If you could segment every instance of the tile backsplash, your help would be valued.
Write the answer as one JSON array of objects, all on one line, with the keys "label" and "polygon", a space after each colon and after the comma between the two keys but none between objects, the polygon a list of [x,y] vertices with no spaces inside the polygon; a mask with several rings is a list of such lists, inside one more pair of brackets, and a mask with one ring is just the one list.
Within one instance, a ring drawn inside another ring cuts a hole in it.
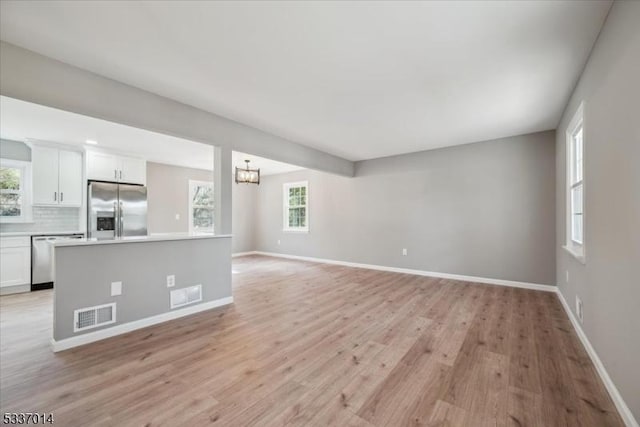
[{"label": "tile backsplash", "polygon": [[0,223],[0,232],[39,232],[62,231],[76,231],[79,229],[80,213],[81,208],[65,207],[33,207],[33,216],[32,223]]}]

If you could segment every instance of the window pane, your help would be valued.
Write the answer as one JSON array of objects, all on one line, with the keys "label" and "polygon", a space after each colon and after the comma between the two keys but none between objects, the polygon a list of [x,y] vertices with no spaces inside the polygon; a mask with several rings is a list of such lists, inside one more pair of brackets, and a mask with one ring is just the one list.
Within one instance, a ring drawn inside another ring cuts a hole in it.
[{"label": "window pane", "polygon": [[195,189],[193,199],[193,204],[201,206],[213,206],[214,202],[213,193],[213,186],[196,186]]},{"label": "window pane", "polygon": [[572,239],[576,242],[581,244],[583,241],[583,214],[577,214],[572,216]]},{"label": "window pane", "polygon": [[11,217],[17,217],[21,216],[21,196],[18,194],[0,194],[0,216]]},{"label": "window pane", "polygon": [[209,208],[193,208],[193,224],[194,228],[199,229],[213,229],[213,210]]},{"label": "window pane", "polygon": [[583,240],[583,186],[581,184],[571,189],[571,239],[581,244]]},{"label": "window pane", "polygon": [[582,184],[575,186],[571,190],[571,204],[572,214],[582,214],[583,202],[583,196],[582,192],[583,188]]},{"label": "window pane", "polygon": [[299,213],[300,211],[300,226],[302,227],[306,227],[306,208],[300,208]]},{"label": "window pane", "polygon": [[6,168],[2,167],[4,168],[0,168],[0,189],[7,190],[20,190],[21,170],[17,168]]},{"label": "window pane", "polygon": [[582,178],[583,172],[582,173],[583,167],[583,130],[581,127],[576,137],[576,180],[581,182]]},{"label": "window pane", "polygon": [[575,133],[573,137],[572,151],[572,183],[578,182],[583,179],[583,129],[581,126]]}]

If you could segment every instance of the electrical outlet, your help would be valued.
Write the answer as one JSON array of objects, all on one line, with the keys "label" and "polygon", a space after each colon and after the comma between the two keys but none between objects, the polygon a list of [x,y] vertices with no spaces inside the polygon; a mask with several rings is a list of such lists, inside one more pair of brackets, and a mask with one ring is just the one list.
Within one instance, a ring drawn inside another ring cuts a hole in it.
[{"label": "electrical outlet", "polygon": [[580,296],[576,295],[576,314],[578,318],[581,323],[583,322],[583,305],[582,300],[578,297]]},{"label": "electrical outlet", "polygon": [[408,254],[407,248],[403,248],[402,251],[402,255],[405,256]]},{"label": "electrical outlet", "polygon": [[279,240],[277,240],[277,244],[280,245],[281,243],[281,241]]},{"label": "electrical outlet", "polygon": [[566,283],[569,283],[569,272],[570,271],[566,270]]},{"label": "electrical outlet", "polygon": [[175,285],[175,275],[167,275],[166,279],[167,287],[174,287]]},{"label": "electrical outlet", "polygon": [[111,285],[111,296],[117,296],[122,294],[122,282],[112,282]]},{"label": "electrical outlet", "polygon": [[175,220],[179,220],[180,219],[180,215],[181,214],[177,213],[175,215]]}]

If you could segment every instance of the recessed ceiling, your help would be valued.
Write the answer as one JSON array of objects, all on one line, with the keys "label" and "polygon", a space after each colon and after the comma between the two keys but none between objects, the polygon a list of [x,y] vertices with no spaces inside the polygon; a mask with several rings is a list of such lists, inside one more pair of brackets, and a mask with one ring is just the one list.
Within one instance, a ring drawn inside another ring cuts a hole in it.
[{"label": "recessed ceiling", "polygon": [[212,170],[214,150],[212,146],[94,118],[31,103],[3,96],[0,96],[0,136],[4,139],[23,141],[35,140],[83,146],[88,139],[96,141],[98,145],[91,145],[90,148],[114,150],[124,154],[142,157],[150,161],[200,169]]},{"label": "recessed ceiling", "polygon": [[0,39],[94,72],[352,160],[374,158],[555,128],[611,5],[611,1],[534,1],[416,2],[150,2],[2,1],[0,8]]},{"label": "recessed ceiling", "polygon": [[246,166],[245,160],[250,160],[250,169],[260,169],[260,174],[263,176],[296,171],[306,169],[301,167],[264,158],[240,152],[233,151],[232,154],[232,159],[233,167],[245,168]]}]

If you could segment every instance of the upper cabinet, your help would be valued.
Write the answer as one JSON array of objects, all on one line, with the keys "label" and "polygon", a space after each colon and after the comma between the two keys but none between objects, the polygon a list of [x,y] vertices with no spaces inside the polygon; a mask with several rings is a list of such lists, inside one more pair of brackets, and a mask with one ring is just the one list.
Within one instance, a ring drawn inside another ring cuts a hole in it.
[{"label": "upper cabinet", "polygon": [[146,161],[142,159],[126,157],[120,157],[120,169],[119,182],[146,185]]},{"label": "upper cabinet", "polygon": [[64,206],[80,207],[82,203],[83,180],[82,175],[82,153],[53,147],[34,145],[32,149],[33,199],[33,205]]},{"label": "upper cabinet", "polygon": [[94,180],[146,185],[146,160],[95,151],[87,151],[87,180]]}]

